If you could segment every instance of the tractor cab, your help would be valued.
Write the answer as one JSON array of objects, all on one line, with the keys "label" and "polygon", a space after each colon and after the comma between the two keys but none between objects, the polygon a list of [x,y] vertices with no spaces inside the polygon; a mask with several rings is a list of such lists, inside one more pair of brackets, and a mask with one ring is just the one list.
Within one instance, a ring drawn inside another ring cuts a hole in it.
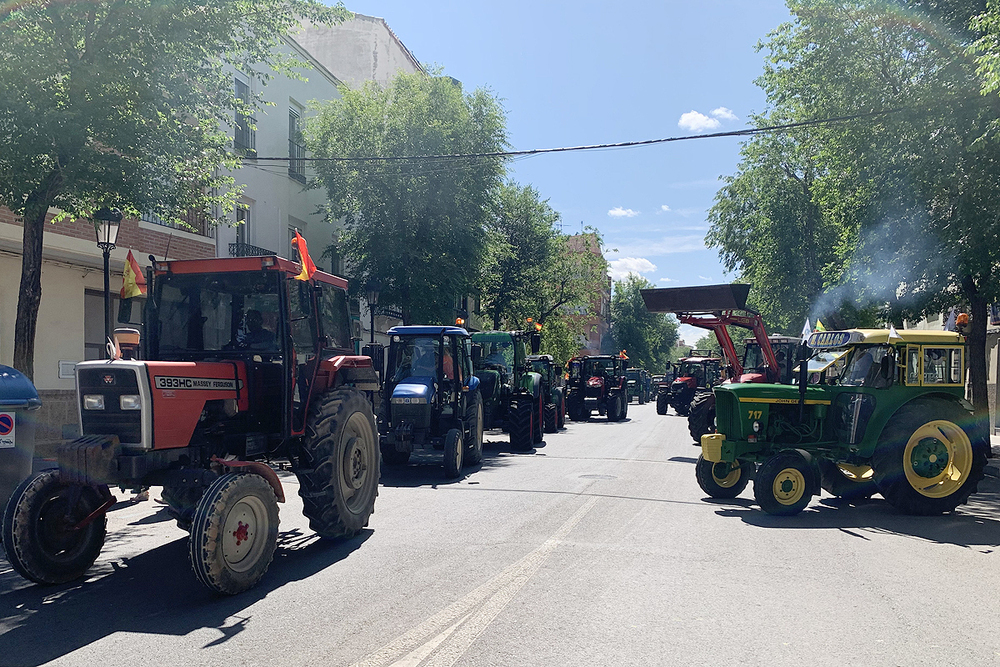
[{"label": "tractor cab", "polygon": [[595,409],[599,415],[607,415],[609,421],[620,421],[626,417],[628,404],[627,374],[628,360],[620,355],[594,355],[577,357],[570,360],[568,365],[569,373],[567,409],[572,420],[579,421],[588,419]]},{"label": "tractor cab", "polygon": [[707,351],[691,350],[699,355],[682,358],[677,365],[676,377],[671,384],[667,402],[680,415],[687,415],[697,392],[710,390],[722,382],[723,359],[712,355]]},{"label": "tractor cab", "polygon": [[563,386],[563,377],[552,356],[547,354],[534,354],[527,357],[533,372],[539,374],[541,381],[541,394],[544,400],[543,427],[544,432],[555,432],[562,428],[565,420],[565,390]]},{"label": "tractor cab", "polygon": [[[767,337],[777,363],[777,373],[771,373],[771,379],[780,384],[793,384],[795,377],[794,370],[796,366],[796,354],[800,340],[796,338],[773,334]],[[770,370],[764,352],[755,338],[749,337],[745,339],[745,348],[743,360],[743,374],[738,378],[733,381],[746,382],[765,382]]]},{"label": "tractor cab", "polygon": [[414,448],[427,448],[445,450],[445,469],[449,476],[458,476],[463,463],[478,462],[481,457],[481,407],[478,390],[480,382],[473,374],[470,334],[464,329],[450,326],[400,326],[389,329],[390,344],[388,351],[384,395],[388,399],[383,411],[380,440],[383,459],[390,464],[405,464]]}]

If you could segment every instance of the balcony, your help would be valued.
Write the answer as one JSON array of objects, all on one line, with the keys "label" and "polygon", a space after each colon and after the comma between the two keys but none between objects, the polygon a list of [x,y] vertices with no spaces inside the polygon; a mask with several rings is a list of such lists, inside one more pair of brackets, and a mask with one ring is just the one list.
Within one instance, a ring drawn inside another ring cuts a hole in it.
[{"label": "balcony", "polygon": [[274,255],[278,254],[273,251],[245,243],[229,243],[229,253],[230,257],[249,257]]}]

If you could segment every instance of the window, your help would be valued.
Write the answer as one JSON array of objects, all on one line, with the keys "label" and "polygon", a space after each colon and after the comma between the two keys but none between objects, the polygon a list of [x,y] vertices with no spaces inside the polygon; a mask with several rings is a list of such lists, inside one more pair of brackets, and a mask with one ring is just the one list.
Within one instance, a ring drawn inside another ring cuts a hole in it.
[{"label": "window", "polygon": [[250,244],[250,234],[251,208],[249,204],[243,203],[236,204],[235,214],[237,243],[244,244]]},{"label": "window", "polygon": [[289,160],[288,173],[290,177],[302,183],[306,183],[305,168],[305,147],[302,142],[301,127],[301,111],[293,107],[289,107],[288,130]]},{"label": "window", "polygon": [[[84,311],[85,324],[84,333],[84,360],[97,360],[107,358],[105,334],[104,313],[104,295],[102,291],[95,291],[85,290]],[[112,289],[111,294],[111,305],[112,327],[129,327],[138,329],[142,332],[142,313],[145,300],[144,296],[131,299],[129,306],[123,307],[118,292]]]},{"label": "window", "polygon": [[252,159],[256,157],[255,132],[255,118],[250,114],[251,94],[249,83],[238,77],[234,79],[234,95],[237,101],[237,107],[235,113],[234,151]]},{"label": "window", "polygon": [[327,338],[327,348],[350,349],[350,327],[346,291],[333,286],[322,283],[320,309],[323,335]]},{"label": "window", "polygon": [[921,371],[920,360],[921,362],[920,348],[915,346],[907,346],[906,384],[912,386],[919,386],[921,383]]},{"label": "window", "polygon": [[958,347],[940,348],[923,347],[923,385],[940,384],[962,384],[964,371],[962,355],[963,349]]}]

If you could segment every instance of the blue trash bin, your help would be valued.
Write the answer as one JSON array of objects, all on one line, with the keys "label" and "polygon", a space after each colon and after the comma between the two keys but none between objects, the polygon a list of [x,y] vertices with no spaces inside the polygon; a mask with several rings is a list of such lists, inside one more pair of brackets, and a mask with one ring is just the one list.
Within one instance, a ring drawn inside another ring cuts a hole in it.
[{"label": "blue trash bin", "polygon": [[35,419],[29,413],[41,407],[41,402],[34,386],[28,378],[10,366],[0,365],[0,515],[6,506],[8,499],[17,485],[31,474],[35,445]]}]

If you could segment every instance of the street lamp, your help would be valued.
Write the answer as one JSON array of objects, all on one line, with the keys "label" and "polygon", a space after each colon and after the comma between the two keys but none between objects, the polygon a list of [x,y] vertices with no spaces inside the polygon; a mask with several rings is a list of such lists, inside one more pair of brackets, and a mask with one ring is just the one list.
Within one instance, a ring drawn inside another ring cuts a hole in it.
[{"label": "street lamp", "polygon": [[373,346],[375,342],[375,304],[377,303],[381,287],[381,282],[376,279],[371,279],[366,286],[366,298],[370,313],[370,342]]},{"label": "street lamp", "polygon": [[94,213],[92,219],[94,223],[98,247],[102,250],[104,262],[104,300],[105,340],[111,339],[112,324],[111,320],[110,269],[109,262],[111,250],[115,248],[122,215],[121,211],[114,209],[102,208]]}]

